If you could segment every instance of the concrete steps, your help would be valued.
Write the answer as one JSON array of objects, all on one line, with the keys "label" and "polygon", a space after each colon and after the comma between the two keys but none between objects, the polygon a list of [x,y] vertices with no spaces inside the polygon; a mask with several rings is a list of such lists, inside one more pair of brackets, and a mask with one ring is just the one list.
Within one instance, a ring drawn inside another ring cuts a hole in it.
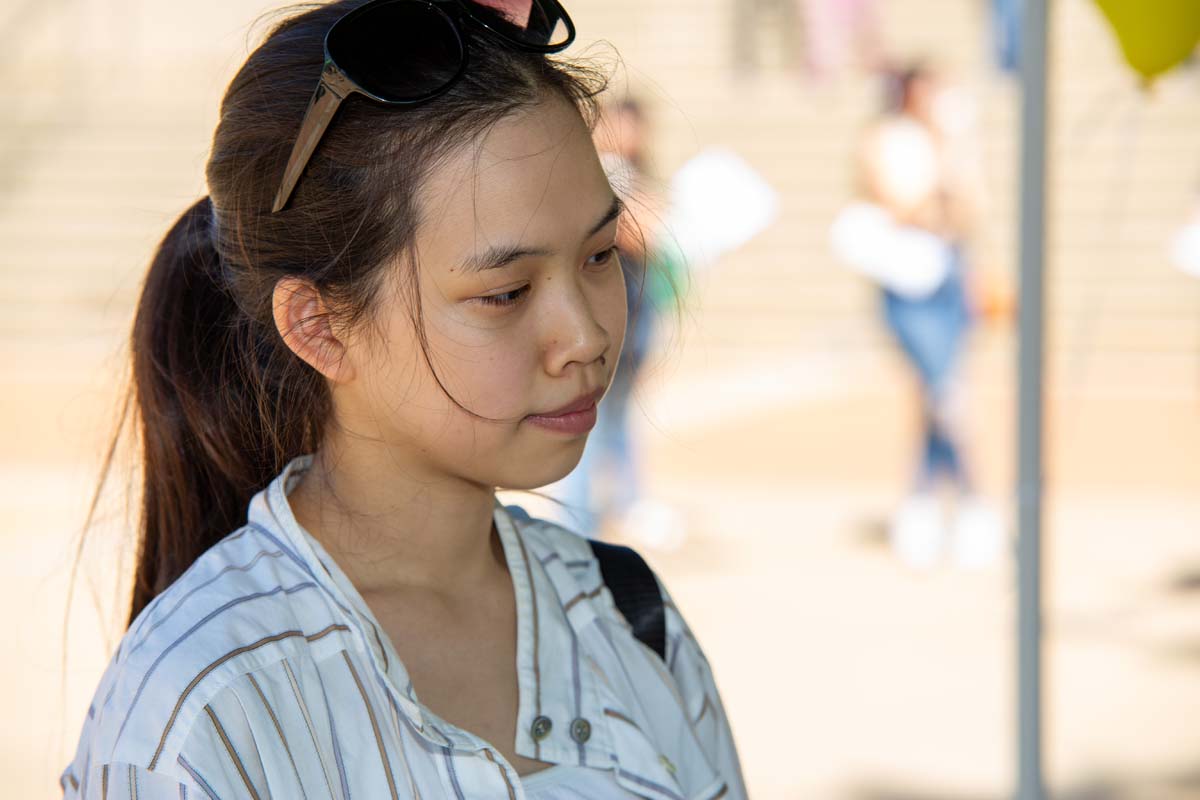
[{"label": "concrete steps", "polygon": [[[34,116],[0,121],[0,140],[8,144],[0,171],[0,238],[7,244],[0,259],[0,336],[116,334],[124,330],[153,247],[177,214],[203,192],[203,165],[224,75],[235,69],[247,12],[227,2],[205,23],[214,35],[208,45],[174,26],[167,11],[150,9],[132,56],[113,54],[103,73],[105,104],[87,103],[77,124]],[[888,346],[872,325],[875,295],[834,259],[827,245],[828,223],[851,192],[849,163],[855,137],[875,108],[875,86],[853,78],[825,87],[807,86],[780,68],[768,45],[758,78],[739,83],[728,76],[725,4],[717,1],[582,3],[576,21],[618,45],[626,66],[616,76],[659,103],[654,111],[661,139],[657,162],[663,175],[709,142],[733,146],[781,192],[781,217],[774,228],[698,280],[693,301],[708,341],[748,347]],[[1166,264],[1165,241],[1182,218],[1200,163],[1193,132],[1200,127],[1199,80],[1185,72],[1163,81],[1149,102],[1136,93],[1114,54],[1114,45],[1090,5],[1079,0],[1057,4],[1054,69],[1048,338],[1049,347],[1119,363],[1125,352],[1196,355],[1200,288]],[[888,40],[902,54],[936,48],[977,90],[990,190],[988,222],[977,261],[1014,273],[1017,94],[1012,84],[987,76],[978,11],[933,0],[909,0],[884,6]],[[24,107],[39,108],[48,89],[32,85]],[[188,42],[171,60],[164,55],[176,38]],[[584,44],[581,55],[606,55]]]}]

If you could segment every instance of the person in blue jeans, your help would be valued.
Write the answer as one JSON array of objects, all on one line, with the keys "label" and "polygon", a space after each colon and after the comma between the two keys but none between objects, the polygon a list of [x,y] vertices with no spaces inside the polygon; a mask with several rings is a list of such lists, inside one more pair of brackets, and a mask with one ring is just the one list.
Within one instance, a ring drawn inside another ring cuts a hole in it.
[{"label": "person in blue jeans", "polygon": [[640,223],[619,230],[617,241],[625,281],[628,322],[620,361],[578,466],[548,492],[566,506],[553,507],[546,512],[590,538],[605,538],[612,522],[640,545],[672,550],[682,544],[684,523],[679,512],[644,495],[640,448],[629,421],[638,408],[637,388],[663,312],[674,300],[683,268],[656,244],[654,222],[662,216],[658,198],[646,183],[647,119],[640,102],[628,97],[605,105],[596,129],[596,147],[614,190],[625,199]]},{"label": "person in blue jeans", "polygon": [[973,320],[964,281],[962,251],[957,247],[952,249],[951,265],[941,285],[930,295],[919,298],[908,297],[887,288],[882,289],[883,312],[887,326],[918,375],[921,387],[924,430],[920,464],[912,489],[916,493],[933,492],[940,477],[948,478],[959,492],[970,493],[974,491],[953,414],[956,369]]},{"label": "person in blue jeans", "polygon": [[[999,517],[980,496],[969,469],[959,365],[974,316],[967,288],[967,246],[978,216],[975,154],[966,131],[963,101],[934,69],[917,62],[890,75],[886,108],[867,133],[858,157],[864,205],[886,219],[858,236],[879,235],[870,274],[879,282],[883,320],[918,379],[922,417],[918,463],[905,499],[889,524],[889,538],[895,554],[910,566],[927,567],[936,563],[950,534],[956,561],[965,566],[982,566],[996,560],[1003,536]],[[953,530],[946,529],[939,490],[945,481],[955,496]],[[903,245],[920,240],[920,249]]]},{"label": "person in blue jeans", "polygon": [[[628,316],[625,344],[618,366],[603,403],[599,404],[597,424],[589,437],[579,464],[560,484],[560,499],[568,505],[567,511],[578,532],[590,538],[602,538],[605,517],[619,518],[629,513],[640,500],[642,482],[639,455],[628,421],[638,376],[647,357],[655,326],[657,313],[647,298],[639,297],[643,267],[633,255],[621,254],[622,266],[625,273]],[[598,498],[597,484],[600,477],[607,477],[607,497]]]}]

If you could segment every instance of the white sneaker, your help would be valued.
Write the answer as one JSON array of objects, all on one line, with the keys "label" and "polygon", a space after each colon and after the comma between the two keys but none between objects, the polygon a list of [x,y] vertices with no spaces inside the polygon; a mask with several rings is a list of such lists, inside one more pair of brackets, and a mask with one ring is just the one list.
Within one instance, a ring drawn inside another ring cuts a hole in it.
[{"label": "white sneaker", "polygon": [[952,550],[955,563],[961,567],[972,569],[990,566],[998,560],[1002,553],[1005,542],[1004,528],[1000,515],[985,502],[977,498],[969,498],[960,501],[956,512]]},{"label": "white sneaker", "polygon": [[922,493],[912,495],[903,503],[891,522],[889,533],[890,544],[895,555],[908,566],[919,569],[935,566],[941,556],[946,536],[945,526],[940,502],[936,495]]}]

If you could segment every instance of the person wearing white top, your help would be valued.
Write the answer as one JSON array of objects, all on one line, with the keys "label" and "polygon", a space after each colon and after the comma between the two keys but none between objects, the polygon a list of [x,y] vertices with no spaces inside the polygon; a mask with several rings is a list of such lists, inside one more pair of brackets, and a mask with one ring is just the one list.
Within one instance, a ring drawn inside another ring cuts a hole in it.
[{"label": "person wearing white top", "polygon": [[557,0],[342,0],[298,9],[276,25],[238,71],[225,94],[206,170],[209,194],[185,211],[161,242],[146,278],[132,330],[132,392],[141,458],[139,546],[128,627],[99,683],[72,761],[60,774],[65,799],[406,798],[644,797],[653,800],[744,800],[746,792],[732,733],[707,659],[658,577],[666,640],[662,654],[643,643],[618,608],[587,539],[497,500],[498,489],[529,490],[558,481],[577,464],[621,351],[627,308],[614,239],[624,210],[600,166],[588,127],[604,76],[546,56],[571,44],[575,28]]},{"label": "person wearing white top", "polygon": [[[74,758],[61,777],[66,798],[289,797],[474,797],[579,798],[745,798],[737,753],[710,665],[664,586],[667,645],[663,659],[638,641],[615,606],[586,540],[556,524],[495,501],[492,523],[511,577],[516,609],[517,714],[508,741],[491,743],[425,705],[404,659],[373,610],[327,549],[296,520],[288,497],[314,461],[307,455],[299,457],[250,502],[245,526],[220,540],[144,610],[130,627],[97,687]],[[553,766],[518,775],[502,751],[506,749]]]}]

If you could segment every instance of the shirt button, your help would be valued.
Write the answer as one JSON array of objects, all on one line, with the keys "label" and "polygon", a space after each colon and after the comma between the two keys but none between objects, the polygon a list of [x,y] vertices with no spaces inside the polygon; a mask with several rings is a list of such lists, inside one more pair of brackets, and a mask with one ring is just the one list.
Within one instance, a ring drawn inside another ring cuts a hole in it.
[{"label": "shirt button", "polygon": [[571,735],[574,740],[581,744],[587,742],[590,737],[591,731],[590,723],[585,718],[577,718],[572,722],[571,731]]},{"label": "shirt button", "polygon": [[537,716],[534,720],[531,727],[531,734],[535,741],[540,741],[546,738],[550,733],[552,726],[552,722],[547,716]]}]

